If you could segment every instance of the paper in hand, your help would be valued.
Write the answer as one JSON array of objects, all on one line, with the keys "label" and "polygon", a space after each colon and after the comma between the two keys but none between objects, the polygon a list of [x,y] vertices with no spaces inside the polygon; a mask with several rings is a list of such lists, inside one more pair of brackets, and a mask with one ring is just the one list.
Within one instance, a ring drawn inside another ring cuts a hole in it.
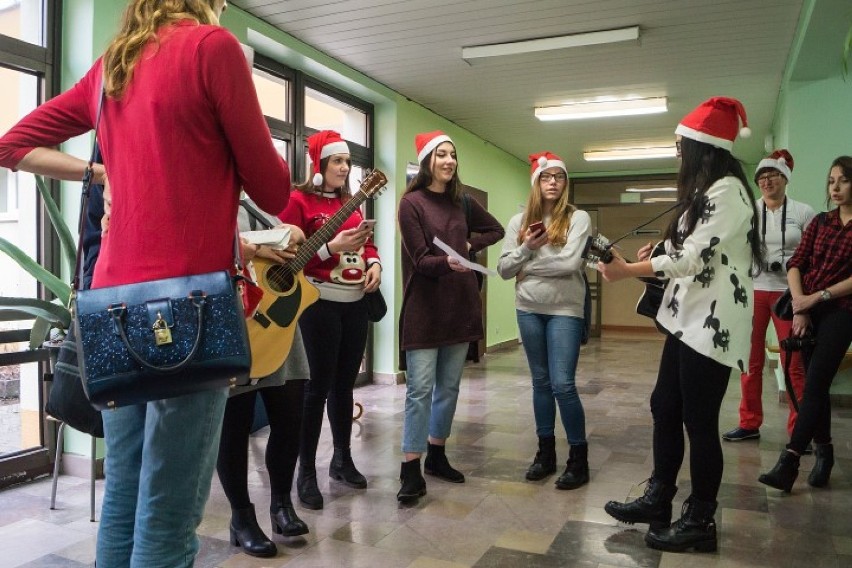
[{"label": "paper in hand", "polygon": [[472,262],[468,259],[458,253],[448,245],[442,241],[437,236],[432,239],[434,244],[449,256],[457,260],[463,266],[469,269],[491,276],[496,276],[496,271],[489,269],[483,265]]},{"label": "paper in hand", "polygon": [[241,238],[245,239],[248,243],[258,245],[266,245],[273,249],[280,250],[286,249],[289,243],[291,232],[289,228],[274,229],[255,231],[246,231],[240,233]]}]

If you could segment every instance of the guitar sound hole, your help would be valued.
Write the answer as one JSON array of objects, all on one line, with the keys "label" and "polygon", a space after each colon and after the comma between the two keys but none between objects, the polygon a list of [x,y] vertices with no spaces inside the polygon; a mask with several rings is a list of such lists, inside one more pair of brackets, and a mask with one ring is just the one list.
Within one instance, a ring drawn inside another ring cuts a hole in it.
[{"label": "guitar sound hole", "polygon": [[267,272],[266,278],[270,289],[279,293],[284,293],[292,289],[294,282],[294,275],[288,266],[282,265],[276,265],[269,268]]}]

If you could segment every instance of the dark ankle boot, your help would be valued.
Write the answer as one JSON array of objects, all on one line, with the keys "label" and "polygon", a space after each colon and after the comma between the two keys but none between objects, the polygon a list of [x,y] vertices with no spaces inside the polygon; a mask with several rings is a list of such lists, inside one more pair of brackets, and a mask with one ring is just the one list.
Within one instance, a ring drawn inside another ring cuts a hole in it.
[{"label": "dark ankle boot", "polygon": [[357,470],[351,457],[351,452],[349,448],[344,449],[335,447],[332,459],[329,466],[329,474],[330,478],[343,482],[344,484],[354,488],[367,488],[367,479]]},{"label": "dark ankle boot", "polygon": [[445,446],[441,445],[436,445],[429,443],[427,453],[424,464],[424,469],[425,473],[432,475],[453,483],[463,483],[465,479],[464,475],[449,464],[445,451]]},{"label": "dark ankle boot", "polygon": [[826,444],[815,444],[815,463],[811,472],[808,478],[808,484],[814,487],[823,487],[827,485],[829,480],[830,474],[834,464],[834,457],[833,446],[830,442]]},{"label": "dark ankle boot", "polygon": [[671,522],[672,512],[672,501],[677,491],[677,486],[666,485],[662,482],[651,477],[647,483],[644,495],[631,502],[624,503],[609,501],[604,507],[606,512],[619,521],[630,524],[639,523],[648,523],[651,528],[659,529],[669,527]]},{"label": "dark ankle boot", "polygon": [[309,530],[305,522],[298,517],[293,506],[290,495],[279,495],[273,494],[270,507],[270,513],[272,528],[274,533],[289,537],[307,534]]},{"label": "dark ankle boot", "polygon": [[759,482],[764,484],[789,493],[797,477],[799,468],[800,457],[786,450],[783,450],[776,465],[768,473],[760,475]]},{"label": "dark ankle boot", "polygon": [[538,449],[533,462],[529,467],[526,473],[526,479],[532,481],[540,480],[556,472],[556,461],[555,436],[539,436]]},{"label": "dark ankle boot", "polygon": [[668,528],[650,529],[645,537],[645,541],[648,546],[655,549],[672,552],[683,552],[691,548],[698,552],[712,552],[717,550],[717,539],[716,524],[713,517],[717,506],[717,502],[702,502],[691,495],[684,504],[681,518]]},{"label": "dark ankle boot", "polygon": [[277,547],[263,532],[258,525],[253,504],[246,508],[233,509],[230,526],[230,545],[242,547],[246,554],[254,556],[267,558],[277,556]]},{"label": "dark ankle boot", "polygon": [[318,510],[323,508],[323,498],[318,488],[315,467],[312,465],[303,467],[300,463],[297,479],[297,491],[300,501],[307,509]]},{"label": "dark ankle boot", "polygon": [[562,475],[558,478],[555,484],[558,490],[570,490],[575,489],[589,482],[588,449],[588,444],[570,446],[566,468]]},{"label": "dark ankle boot", "polygon": [[426,483],[421,473],[421,462],[419,458],[406,462],[402,462],[400,474],[401,488],[397,495],[398,501],[406,504],[415,502],[420,497],[426,495]]}]

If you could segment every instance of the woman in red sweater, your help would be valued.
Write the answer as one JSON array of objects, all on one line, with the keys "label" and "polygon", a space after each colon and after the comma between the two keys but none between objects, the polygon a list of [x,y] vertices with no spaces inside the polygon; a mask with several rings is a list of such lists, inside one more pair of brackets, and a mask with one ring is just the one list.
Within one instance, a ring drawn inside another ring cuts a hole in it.
[{"label": "woman in red sweater", "polygon": [[[281,211],[289,197],[289,169],[275,151],[253,87],[251,72],[236,37],[218,25],[226,0],[132,0],[126,10],[120,30],[103,55],[74,87],[38,107],[0,139],[0,165],[66,180],[81,180],[87,163],[52,148],[95,127],[103,87],[105,95],[97,136],[111,184],[112,206],[109,232],[105,232],[91,287],[95,288],[209,272],[231,268],[240,184],[263,209]],[[220,389],[103,412],[106,448],[106,481],[97,545],[97,567],[179,568],[191,566],[199,547],[195,531],[201,520],[215,463],[227,391]],[[101,182],[105,173],[98,167],[95,180]]]},{"label": "woman in red sweater", "polygon": [[[301,503],[309,509],[322,509],[324,500],[317,484],[315,462],[326,400],[335,451],[329,466],[329,477],[355,488],[366,488],[367,480],[354,465],[350,448],[353,408],[353,390],[366,346],[368,323],[364,294],[377,290],[381,281],[381,264],[376,248],[370,239],[371,228],[361,227],[362,215],[357,209],[343,223],[334,236],[305,266],[304,274],[319,289],[320,299],[304,311],[299,322],[309,363],[311,379],[306,386],[302,427],[297,490]],[[351,196],[348,181],[351,165],[348,146],[336,131],[321,131],[308,138],[308,150],[314,173],[313,178],[296,188],[287,207],[279,216],[283,222],[301,227],[308,239],[339,211]]]}]

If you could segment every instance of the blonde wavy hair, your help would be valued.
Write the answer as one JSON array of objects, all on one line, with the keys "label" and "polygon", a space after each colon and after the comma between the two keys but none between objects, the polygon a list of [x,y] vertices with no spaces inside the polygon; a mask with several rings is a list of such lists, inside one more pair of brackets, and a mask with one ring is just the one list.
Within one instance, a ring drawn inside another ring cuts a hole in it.
[{"label": "blonde wavy hair", "polygon": [[139,59],[144,48],[150,40],[156,41],[158,29],[162,26],[181,20],[194,20],[200,24],[219,25],[216,5],[224,4],[224,0],[132,0],[124,12],[120,30],[107,49],[103,57],[104,83],[107,96],[120,99],[132,79],[134,68]]},{"label": "blonde wavy hair", "polygon": [[[571,218],[576,208],[569,200],[568,181],[560,197],[555,204],[551,216],[551,220],[546,230],[548,234],[550,244],[557,247],[563,247],[567,241],[567,234],[570,227]],[[534,223],[543,220],[543,212],[542,193],[540,183],[540,178],[536,178],[528,199],[524,215],[518,235],[518,245],[524,241],[525,234],[529,226]]]}]

